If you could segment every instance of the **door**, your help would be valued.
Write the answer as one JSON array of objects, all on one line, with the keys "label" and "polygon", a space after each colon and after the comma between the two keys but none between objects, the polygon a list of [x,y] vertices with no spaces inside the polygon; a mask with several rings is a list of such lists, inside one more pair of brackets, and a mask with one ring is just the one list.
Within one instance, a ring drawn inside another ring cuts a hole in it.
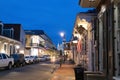
[{"label": "door", "polygon": [[7,54],[6,56],[6,54],[2,54],[3,60],[3,66],[8,66]]},{"label": "door", "polygon": [[3,63],[2,55],[0,53],[0,67],[2,67]]}]

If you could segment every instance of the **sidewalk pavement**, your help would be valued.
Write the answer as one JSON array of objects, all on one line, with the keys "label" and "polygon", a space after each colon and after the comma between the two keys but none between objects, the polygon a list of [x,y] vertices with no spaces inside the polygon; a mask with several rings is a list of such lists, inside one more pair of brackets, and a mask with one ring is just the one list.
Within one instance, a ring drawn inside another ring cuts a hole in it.
[{"label": "sidewalk pavement", "polygon": [[74,66],[73,64],[63,63],[65,64],[61,64],[63,65],[56,70],[54,72],[51,80],[75,80],[74,68],[73,70]]}]

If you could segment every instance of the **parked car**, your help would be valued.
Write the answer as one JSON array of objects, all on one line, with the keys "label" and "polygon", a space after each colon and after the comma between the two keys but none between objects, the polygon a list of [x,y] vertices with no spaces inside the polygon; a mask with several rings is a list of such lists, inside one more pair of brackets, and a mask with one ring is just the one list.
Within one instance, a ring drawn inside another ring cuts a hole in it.
[{"label": "parked car", "polygon": [[25,56],[24,59],[25,57],[25,63],[28,64],[34,63],[34,58],[33,58],[29,56]]},{"label": "parked car", "polygon": [[14,66],[20,67],[18,66],[24,66],[25,64],[24,54],[16,53],[12,54],[11,53],[11,57],[15,58],[14,59]]},{"label": "parked car", "polygon": [[46,58],[46,60],[50,60],[50,58],[51,60],[50,55],[44,55],[42,56]]},{"label": "parked car", "polygon": [[11,69],[14,64],[14,59],[9,56],[5,53],[0,53],[0,67],[4,67],[8,69]]},{"label": "parked car", "polygon": [[31,56],[29,57],[33,58],[33,62],[36,63],[40,61],[38,57],[39,56]]},{"label": "parked car", "polygon": [[46,61],[46,58],[44,56],[40,56],[39,58],[40,62]]}]

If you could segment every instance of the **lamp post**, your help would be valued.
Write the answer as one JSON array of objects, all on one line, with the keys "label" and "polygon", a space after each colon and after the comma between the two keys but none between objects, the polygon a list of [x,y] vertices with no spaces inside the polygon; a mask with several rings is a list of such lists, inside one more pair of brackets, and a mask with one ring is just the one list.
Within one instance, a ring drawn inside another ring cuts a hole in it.
[{"label": "lamp post", "polygon": [[60,35],[62,38],[62,48],[61,52],[62,50],[62,55],[65,62],[65,52],[64,54],[65,43],[66,39],[65,41],[65,33],[63,32],[61,32]]},{"label": "lamp post", "polygon": [[64,40],[65,36],[64,32],[61,32],[60,35],[62,38],[62,55],[64,55]]}]

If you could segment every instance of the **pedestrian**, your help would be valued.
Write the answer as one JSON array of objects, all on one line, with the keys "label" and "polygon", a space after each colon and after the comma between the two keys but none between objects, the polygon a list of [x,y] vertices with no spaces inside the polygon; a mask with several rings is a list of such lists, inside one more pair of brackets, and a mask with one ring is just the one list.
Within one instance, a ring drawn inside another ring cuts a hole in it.
[{"label": "pedestrian", "polygon": [[59,61],[60,66],[61,68],[62,64],[63,61],[61,57]]}]

